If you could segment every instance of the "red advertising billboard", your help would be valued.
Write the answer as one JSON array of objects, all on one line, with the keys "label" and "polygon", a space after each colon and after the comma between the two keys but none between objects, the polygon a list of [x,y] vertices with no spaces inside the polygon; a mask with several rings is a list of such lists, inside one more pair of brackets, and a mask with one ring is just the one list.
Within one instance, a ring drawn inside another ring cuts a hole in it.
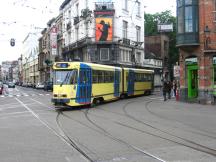
[{"label": "red advertising billboard", "polygon": [[99,17],[95,19],[96,21],[96,29],[95,34],[96,34],[95,38],[96,36],[96,41],[112,41],[113,35],[113,18],[109,17]]}]

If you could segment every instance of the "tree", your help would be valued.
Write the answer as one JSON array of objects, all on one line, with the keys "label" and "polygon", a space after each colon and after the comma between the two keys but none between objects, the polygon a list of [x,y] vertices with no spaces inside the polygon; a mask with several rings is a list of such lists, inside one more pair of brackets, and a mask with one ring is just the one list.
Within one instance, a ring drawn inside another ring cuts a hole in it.
[{"label": "tree", "polygon": [[177,47],[176,46],[176,17],[172,16],[171,11],[169,10],[167,10],[160,13],[151,14],[145,13],[144,17],[145,21],[145,35],[148,36],[152,35],[156,35],[160,34],[157,30],[157,25],[161,23],[162,24],[168,24],[172,23],[173,25],[173,32],[171,32],[167,33],[168,36],[170,41],[169,42],[169,61],[168,59],[169,66],[168,66],[171,76],[171,80],[173,77],[173,67],[178,61],[179,56]]}]

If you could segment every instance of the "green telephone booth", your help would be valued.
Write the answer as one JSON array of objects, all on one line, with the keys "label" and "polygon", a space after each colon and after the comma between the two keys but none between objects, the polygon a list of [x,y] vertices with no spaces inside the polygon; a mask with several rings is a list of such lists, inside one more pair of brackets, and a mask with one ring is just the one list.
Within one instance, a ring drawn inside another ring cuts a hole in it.
[{"label": "green telephone booth", "polygon": [[188,97],[189,99],[196,98],[198,95],[198,72],[197,57],[192,57],[194,58],[187,58],[186,61],[187,70],[188,86]]}]

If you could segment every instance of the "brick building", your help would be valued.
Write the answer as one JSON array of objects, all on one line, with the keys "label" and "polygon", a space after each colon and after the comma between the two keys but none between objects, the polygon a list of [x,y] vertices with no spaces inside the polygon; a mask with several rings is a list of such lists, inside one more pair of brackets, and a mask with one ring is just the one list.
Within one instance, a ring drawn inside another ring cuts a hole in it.
[{"label": "brick building", "polygon": [[216,0],[177,0],[177,46],[179,47],[180,55],[179,62],[180,60],[180,100],[185,101],[192,100],[201,103],[214,103],[216,94],[216,32]]}]

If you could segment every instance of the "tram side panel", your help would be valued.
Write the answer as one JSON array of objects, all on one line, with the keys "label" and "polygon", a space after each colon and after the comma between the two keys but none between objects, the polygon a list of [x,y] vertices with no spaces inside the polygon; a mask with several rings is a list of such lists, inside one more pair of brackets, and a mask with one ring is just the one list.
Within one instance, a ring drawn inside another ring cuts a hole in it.
[{"label": "tram side panel", "polygon": [[128,96],[140,95],[145,94],[150,94],[152,90],[153,87],[152,86],[153,79],[152,76],[153,72],[148,70],[142,69],[136,69],[125,68],[123,69],[124,75],[123,74],[124,79],[123,88],[124,86],[123,94],[127,95]]},{"label": "tram side panel", "polygon": [[107,69],[102,67],[93,67],[92,70],[92,103],[94,99],[100,99],[106,101],[115,99],[119,98],[120,94],[122,93],[121,76],[121,70],[119,69],[115,69],[115,67]]}]

